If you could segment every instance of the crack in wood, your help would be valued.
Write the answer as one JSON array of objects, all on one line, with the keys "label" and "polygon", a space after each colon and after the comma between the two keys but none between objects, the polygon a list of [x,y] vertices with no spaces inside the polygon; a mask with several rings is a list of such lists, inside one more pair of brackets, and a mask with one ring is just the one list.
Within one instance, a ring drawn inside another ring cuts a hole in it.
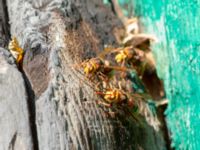
[{"label": "crack in wood", "polygon": [[15,132],[14,135],[13,135],[11,140],[9,144],[8,150],[15,150],[15,143],[17,139],[17,132]]},{"label": "crack in wood", "polygon": [[32,134],[33,146],[34,150],[39,150],[38,139],[37,131],[36,122],[36,114],[35,99],[35,95],[28,78],[27,77],[24,71],[22,69],[21,71],[22,75],[24,80],[27,94],[27,102],[28,106],[29,118],[31,133]]},{"label": "crack in wood", "polygon": [[9,22],[7,7],[7,5],[6,0],[0,0],[0,46],[4,47],[4,49],[7,45],[10,38],[10,26],[8,22]]}]

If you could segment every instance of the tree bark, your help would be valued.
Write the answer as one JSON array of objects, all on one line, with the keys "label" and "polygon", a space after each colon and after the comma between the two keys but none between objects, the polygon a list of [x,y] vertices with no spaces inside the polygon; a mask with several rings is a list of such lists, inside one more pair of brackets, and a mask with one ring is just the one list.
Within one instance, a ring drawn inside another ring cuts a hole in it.
[{"label": "tree bark", "polygon": [[132,122],[117,118],[112,118],[106,117],[104,111],[96,105],[96,100],[99,99],[88,81],[86,81],[84,75],[72,65],[79,63],[84,59],[96,56],[105,45],[118,45],[119,31],[123,31],[123,26],[119,19],[112,13],[110,9],[105,7],[100,0],[76,0],[59,1],[55,0],[50,1],[46,0],[41,1],[15,0],[7,0],[11,35],[17,37],[21,45],[25,51],[22,74],[23,72],[28,95],[29,111],[33,143],[35,149],[45,150],[86,149],[110,149],[153,149],[151,150],[165,149],[163,138],[160,132],[155,130],[148,122],[142,127]]}]

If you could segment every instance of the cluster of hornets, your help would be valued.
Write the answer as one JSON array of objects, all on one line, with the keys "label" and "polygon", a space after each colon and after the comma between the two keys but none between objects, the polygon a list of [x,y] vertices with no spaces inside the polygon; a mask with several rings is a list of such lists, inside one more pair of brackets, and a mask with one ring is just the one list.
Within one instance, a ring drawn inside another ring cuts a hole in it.
[{"label": "cluster of hornets", "polygon": [[151,97],[145,89],[143,84],[140,79],[139,76],[141,77],[144,71],[146,62],[144,60],[145,55],[141,55],[142,51],[132,46],[128,46],[122,45],[121,47],[113,48],[115,47],[108,46],[95,58],[88,59],[82,62],[80,66],[86,77],[90,80],[92,84],[94,84],[96,94],[98,95],[100,100],[97,101],[97,104],[103,108],[106,115],[112,117],[120,116],[122,117],[127,116],[135,121],[140,122],[139,117],[142,103],[148,103],[148,99],[151,99]]},{"label": "cluster of hornets", "polygon": [[148,57],[147,54],[150,53],[150,41],[156,41],[156,38],[153,36],[139,33],[139,29],[138,22],[137,18],[127,20],[126,30],[126,34],[119,47],[105,46],[103,51],[95,57],[86,60],[82,62],[80,66],[86,77],[90,80],[93,85],[92,87],[95,91],[99,98],[97,104],[102,107],[104,111],[107,116],[114,117],[121,117],[126,119],[130,119],[137,123],[142,123],[142,116],[147,119],[146,116],[148,114],[155,117],[156,113],[156,107],[160,105],[155,103],[150,95],[146,89],[141,79],[143,75],[145,70],[155,69],[155,63],[152,57]]},{"label": "cluster of hornets", "polygon": [[[97,57],[85,60],[79,65],[87,78],[94,84],[96,94],[98,95],[100,100],[97,101],[98,105],[103,107],[106,114],[112,117],[119,116],[128,116],[138,122],[138,117],[141,111],[139,110],[144,110],[142,105],[149,102],[148,100],[152,98],[145,89],[145,88],[139,77],[142,76],[146,66],[148,66],[148,61],[146,61],[145,54],[144,50],[139,49],[131,44],[130,39],[134,39],[136,36],[131,34],[131,38],[127,37],[128,39],[125,43],[118,47],[107,46]],[[14,37],[10,42],[8,47],[10,51],[16,59],[16,62],[20,68],[22,62],[24,53],[23,49],[19,45],[18,40]],[[146,39],[150,41],[149,37],[144,35],[138,34],[140,38]],[[146,48],[148,49],[148,45]]]}]

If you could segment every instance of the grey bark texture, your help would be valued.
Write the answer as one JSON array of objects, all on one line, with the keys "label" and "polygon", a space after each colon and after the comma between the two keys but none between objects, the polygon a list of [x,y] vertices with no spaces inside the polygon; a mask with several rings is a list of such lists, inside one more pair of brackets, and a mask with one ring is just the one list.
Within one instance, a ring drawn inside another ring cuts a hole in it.
[{"label": "grey bark texture", "polygon": [[[120,21],[112,12],[109,8],[104,6],[100,0],[45,0],[41,1],[37,0],[7,0],[11,36],[16,36],[25,51],[22,74],[23,72],[24,82],[22,79],[20,74],[17,69],[11,66],[11,75],[8,71],[7,73],[9,83],[5,83],[8,87],[1,86],[5,81],[0,82],[0,97],[4,96],[0,101],[0,108],[6,108],[5,112],[17,108],[18,114],[6,114],[10,117],[7,124],[13,128],[12,136],[0,136],[0,145],[2,145],[1,138],[6,137],[5,142],[18,141],[18,132],[22,136],[24,140],[20,140],[21,144],[29,147],[23,149],[32,149],[32,143],[35,150],[70,150],[75,149],[87,150],[91,149],[100,150],[140,149],[155,150],[165,149],[165,145],[162,134],[150,125],[154,124],[147,121],[142,127],[135,123],[117,118],[106,117],[104,111],[95,104],[98,98],[90,84],[81,72],[73,66],[79,63],[86,58],[95,56],[106,44],[111,45],[117,45],[119,36],[121,35],[116,34],[124,30]],[[6,100],[6,92],[1,92],[9,87],[10,93],[8,102],[1,103]],[[11,142],[11,149],[17,150],[21,150],[21,147],[15,144],[17,142]],[[20,128],[14,128],[12,123],[12,117],[17,117],[16,121]],[[24,81],[26,84],[26,90],[29,96],[25,97]],[[0,121],[6,119],[2,115]],[[9,105],[10,109],[2,105]],[[10,148],[5,146],[2,150]],[[0,127],[6,125],[3,122]],[[0,65],[0,70],[4,67]],[[13,88],[18,89],[13,92]],[[30,121],[27,117],[30,116]]]}]

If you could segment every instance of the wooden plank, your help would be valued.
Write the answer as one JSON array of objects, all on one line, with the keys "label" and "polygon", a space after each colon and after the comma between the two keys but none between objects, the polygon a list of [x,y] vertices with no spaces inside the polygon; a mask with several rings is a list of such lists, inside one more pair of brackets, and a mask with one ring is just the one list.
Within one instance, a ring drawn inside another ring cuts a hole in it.
[{"label": "wooden plank", "polygon": [[150,148],[154,150],[158,150],[164,147],[164,142],[161,134],[146,122],[143,128],[132,122],[106,117],[105,112],[96,105],[97,96],[87,81],[85,83],[85,77],[76,69],[72,65],[79,63],[83,59],[95,56],[101,50],[105,44],[112,45],[117,45],[117,32],[123,29],[122,25],[119,20],[114,16],[110,10],[104,7],[101,1],[82,0],[76,1],[71,0],[65,1],[59,1],[55,0],[51,1],[39,1],[11,0],[7,0],[12,36],[17,36],[22,47],[26,50],[23,65],[24,71],[30,83],[29,90],[34,92],[34,95],[28,95],[34,99],[36,115],[35,121],[37,128],[37,135],[38,146],[41,150],[88,149],[106,149],[110,150],[115,149],[137,149],[141,148],[146,149]]}]

